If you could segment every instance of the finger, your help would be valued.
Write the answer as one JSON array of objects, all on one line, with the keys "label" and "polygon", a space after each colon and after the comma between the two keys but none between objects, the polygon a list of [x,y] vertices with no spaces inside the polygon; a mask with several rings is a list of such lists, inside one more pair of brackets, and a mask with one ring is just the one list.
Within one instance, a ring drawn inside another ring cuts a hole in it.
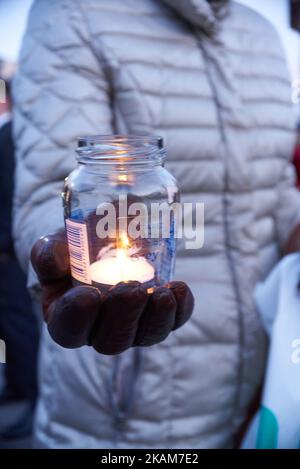
[{"label": "finger", "polygon": [[78,286],[69,290],[62,296],[58,300],[53,303],[49,309],[52,310],[49,315],[48,328],[50,334],[54,341],[66,348],[76,348],[88,344],[90,334],[101,308],[101,295],[98,289],[90,286]]},{"label": "finger", "polygon": [[190,289],[187,284],[181,281],[173,281],[166,285],[172,292],[175,297],[177,304],[176,316],[174,325],[173,330],[174,330],[182,326],[190,317],[192,313],[194,306],[194,298],[192,293]]},{"label": "finger", "polygon": [[51,310],[51,305],[57,300],[68,290],[72,287],[72,282],[71,278],[67,277],[66,278],[46,285],[42,287],[42,306],[44,319],[47,323],[49,321]]},{"label": "finger", "polygon": [[103,305],[93,333],[91,343],[98,352],[109,355],[112,355],[120,353],[132,346],[137,331],[139,319],[148,301],[148,295],[146,289],[138,282],[131,282],[125,283],[121,282],[111,289],[107,294],[103,301]]},{"label": "finger", "polygon": [[70,276],[70,267],[67,240],[64,230],[60,230],[60,231],[50,235],[45,236],[39,239],[34,245],[31,252],[31,261],[41,283],[43,284],[47,284],[65,277]]},{"label": "finger", "polygon": [[137,334],[133,345],[147,346],[151,346],[164,340],[169,334],[174,326],[177,304],[174,295],[170,289],[163,287],[158,287],[149,298],[147,305],[140,319]]}]

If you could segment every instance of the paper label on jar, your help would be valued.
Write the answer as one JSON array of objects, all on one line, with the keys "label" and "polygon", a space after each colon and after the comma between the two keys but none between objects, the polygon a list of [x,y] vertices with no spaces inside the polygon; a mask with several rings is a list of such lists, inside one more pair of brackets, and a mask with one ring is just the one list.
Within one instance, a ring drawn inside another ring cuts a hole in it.
[{"label": "paper label on jar", "polygon": [[87,284],[91,284],[90,271],[89,247],[88,243],[87,228],[85,223],[77,221],[73,221],[69,219],[66,219],[66,232],[67,236],[70,259],[71,273],[73,278],[83,283]]}]

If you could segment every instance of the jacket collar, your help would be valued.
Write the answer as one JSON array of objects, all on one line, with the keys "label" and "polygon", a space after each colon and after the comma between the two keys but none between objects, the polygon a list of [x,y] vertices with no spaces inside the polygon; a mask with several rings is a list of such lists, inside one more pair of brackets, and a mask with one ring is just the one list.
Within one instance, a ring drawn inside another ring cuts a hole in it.
[{"label": "jacket collar", "polygon": [[166,4],[182,17],[190,23],[204,31],[211,36],[218,28],[218,25],[220,21],[227,13],[230,0],[160,0]]}]

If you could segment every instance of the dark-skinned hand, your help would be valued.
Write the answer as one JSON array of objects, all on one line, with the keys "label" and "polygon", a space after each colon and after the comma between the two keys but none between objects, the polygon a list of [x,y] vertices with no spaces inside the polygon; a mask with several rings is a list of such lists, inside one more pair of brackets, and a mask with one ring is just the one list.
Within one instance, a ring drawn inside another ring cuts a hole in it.
[{"label": "dark-skinned hand", "polygon": [[118,354],[133,346],[148,346],[156,344],[166,339],[170,332],[182,326],[191,316],[194,304],[194,299],[190,289],[184,282],[174,281],[155,289],[150,295],[140,282],[122,282],[112,287],[104,293],[92,286],[72,286],[68,248],[64,229],[40,239],[34,244],[31,253],[31,261],[42,286],[42,299],[44,318],[47,324],[49,332],[54,341],[66,348],[76,348],[85,345],[90,345],[100,353],[110,355]]}]

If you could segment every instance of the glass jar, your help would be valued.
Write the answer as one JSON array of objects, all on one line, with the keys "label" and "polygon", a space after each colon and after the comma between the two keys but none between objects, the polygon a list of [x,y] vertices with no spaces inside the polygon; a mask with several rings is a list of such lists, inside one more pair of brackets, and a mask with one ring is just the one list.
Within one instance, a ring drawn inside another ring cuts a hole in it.
[{"label": "glass jar", "polygon": [[162,285],[171,280],[174,268],[176,247],[175,222],[173,209],[179,202],[179,190],[175,179],[164,167],[165,155],[162,138],[156,137],[111,135],[113,136],[89,136],[78,139],[78,167],[66,178],[62,195],[66,230],[68,242],[73,283],[94,285],[103,290],[121,281],[140,281],[148,288]]}]

